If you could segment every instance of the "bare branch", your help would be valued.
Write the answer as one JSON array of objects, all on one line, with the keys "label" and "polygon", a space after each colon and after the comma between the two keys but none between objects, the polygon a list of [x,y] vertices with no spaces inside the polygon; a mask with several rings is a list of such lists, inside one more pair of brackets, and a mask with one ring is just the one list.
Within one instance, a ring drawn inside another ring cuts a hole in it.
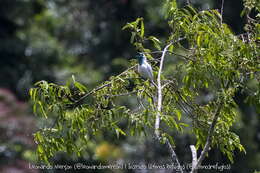
[{"label": "bare branch", "polygon": [[157,82],[157,89],[158,87],[157,94],[157,113],[155,123],[155,134],[158,138],[160,135],[159,129],[160,123],[160,118],[161,114],[160,116],[162,109],[162,92],[161,77],[163,66],[165,56],[168,49],[172,44],[172,42],[168,44],[164,49],[162,53],[162,55],[160,59],[161,59],[160,61],[160,65],[158,73]]},{"label": "bare branch", "polygon": [[139,91],[131,91],[133,92],[119,93],[121,94],[111,95],[107,94],[103,96],[111,97],[115,97],[126,96],[132,95],[138,92]]},{"label": "bare branch", "polygon": [[[167,44],[163,50],[160,60],[160,64],[158,72],[157,81],[157,112],[155,122],[155,134],[156,138],[160,141],[160,121],[162,110],[162,102],[163,98],[162,93],[163,87],[161,83],[161,76],[163,68],[164,60],[165,57],[169,47],[173,44],[176,42],[174,42],[170,42],[168,45]],[[183,173],[183,171],[180,164],[176,154],[173,148],[168,139],[166,139],[166,143],[171,153],[171,158],[172,156],[173,161],[177,166],[178,167],[176,171]],[[181,40],[177,40],[176,43],[177,42]]]},{"label": "bare branch", "polygon": [[198,160],[197,162],[197,151],[194,145],[190,145],[190,147],[192,155],[192,171],[194,168],[194,172],[192,173],[197,173],[197,170],[195,168],[197,164]]},{"label": "bare branch", "polygon": [[222,0],[221,9],[221,25],[223,22],[223,14],[224,10],[223,12],[224,8],[224,0]]},{"label": "bare branch", "polygon": [[163,88],[161,82],[161,76],[163,68],[164,60],[165,57],[169,47],[173,44],[178,42],[186,38],[179,38],[178,40],[170,42],[168,45],[166,45],[162,52],[162,54],[160,60],[160,64],[157,79],[157,113],[155,123],[155,134],[158,138],[160,135],[159,129],[160,127],[160,118],[162,110],[162,90]]}]

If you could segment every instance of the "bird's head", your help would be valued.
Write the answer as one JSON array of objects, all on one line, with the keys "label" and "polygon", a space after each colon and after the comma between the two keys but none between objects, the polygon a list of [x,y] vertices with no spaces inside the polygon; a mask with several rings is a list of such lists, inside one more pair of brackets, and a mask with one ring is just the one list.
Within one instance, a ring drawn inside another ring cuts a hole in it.
[{"label": "bird's head", "polygon": [[140,65],[146,60],[146,58],[144,54],[142,53],[138,53],[136,56],[136,58],[138,61]]}]

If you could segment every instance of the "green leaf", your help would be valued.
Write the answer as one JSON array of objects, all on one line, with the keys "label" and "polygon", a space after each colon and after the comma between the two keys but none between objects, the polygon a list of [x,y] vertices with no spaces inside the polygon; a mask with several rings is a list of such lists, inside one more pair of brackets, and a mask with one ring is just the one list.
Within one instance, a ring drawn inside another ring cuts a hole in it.
[{"label": "green leaf", "polygon": [[76,82],[75,77],[76,76],[72,75],[72,80],[74,84]]},{"label": "green leaf", "polygon": [[126,136],[126,133],[115,124],[117,122],[113,122],[112,125],[113,128],[115,129],[117,137],[118,137],[118,139],[120,134]]},{"label": "green leaf", "polygon": [[130,44],[131,42],[133,45],[134,41],[136,34],[135,32],[131,32]]},{"label": "green leaf", "polygon": [[117,131],[121,134],[125,136],[126,136],[126,134],[122,129],[118,128],[116,128],[116,132]]},{"label": "green leaf", "polygon": [[121,29],[124,30],[129,28],[133,29],[131,28],[134,28],[134,25],[132,23],[128,23]]},{"label": "green leaf", "polygon": [[171,45],[168,50],[171,52],[173,52],[174,46],[175,45]]},{"label": "green leaf", "polygon": [[142,19],[141,22],[141,30],[140,35],[143,39],[144,35],[144,23]]},{"label": "green leaf", "polygon": [[179,123],[180,126],[189,127],[189,125],[185,123]]},{"label": "green leaf", "polygon": [[228,158],[231,162],[232,163],[234,163],[233,154],[232,152],[227,151],[226,154]]},{"label": "green leaf", "polygon": [[41,132],[38,132],[34,134],[35,140],[40,143],[44,142],[43,141],[43,138],[41,134],[39,133]]},{"label": "green leaf", "polygon": [[31,88],[29,92],[30,96],[30,97],[34,103],[36,100],[36,98],[38,90],[37,88]]},{"label": "green leaf", "polygon": [[172,146],[174,147],[175,145],[175,141],[174,143],[173,137],[166,133],[164,133],[164,134],[167,138]]},{"label": "green leaf", "polygon": [[37,113],[37,103],[34,103],[33,106],[33,111],[36,115]]},{"label": "green leaf", "polygon": [[200,48],[201,46],[201,42],[202,32],[199,32],[198,36],[197,37],[197,44]]},{"label": "green leaf", "polygon": [[[33,92],[34,90],[32,87],[29,91],[29,94],[32,99]],[[34,100],[33,99],[33,101],[34,101]]]},{"label": "green leaf", "polygon": [[37,147],[37,152],[41,154],[45,153],[44,152],[43,146],[39,144]]},{"label": "green leaf", "polygon": [[181,130],[179,125],[174,119],[172,116],[168,116],[166,120],[166,122],[169,126],[173,128],[174,126],[178,131]]},{"label": "green leaf", "polygon": [[44,109],[43,105],[41,101],[38,101],[38,104],[40,107],[41,112],[43,116],[47,119],[47,115]]},{"label": "green leaf", "polygon": [[176,114],[179,121],[181,120],[181,116],[182,114],[180,110],[179,109],[175,109],[174,111]]},{"label": "green leaf", "polygon": [[86,92],[87,90],[87,88],[83,85],[80,83],[75,81],[74,84],[81,92]]},{"label": "green leaf", "polygon": [[161,49],[160,43],[161,44],[160,40],[153,36],[149,36],[148,39],[152,41],[156,49],[157,48],[158,50],[162,50]]}]

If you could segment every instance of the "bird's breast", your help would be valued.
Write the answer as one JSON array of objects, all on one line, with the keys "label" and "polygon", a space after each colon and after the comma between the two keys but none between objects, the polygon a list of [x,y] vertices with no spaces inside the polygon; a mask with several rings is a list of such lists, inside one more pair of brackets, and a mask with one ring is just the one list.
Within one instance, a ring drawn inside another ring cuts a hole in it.
[{"label": "bird's breast", "polygon": [[146,67],[149,67],[145,64],[140,65],[138,67],[138,71],[140,74],[142,76],[146,78],[149,77],[148,73],[149,75],[148,68]]}]

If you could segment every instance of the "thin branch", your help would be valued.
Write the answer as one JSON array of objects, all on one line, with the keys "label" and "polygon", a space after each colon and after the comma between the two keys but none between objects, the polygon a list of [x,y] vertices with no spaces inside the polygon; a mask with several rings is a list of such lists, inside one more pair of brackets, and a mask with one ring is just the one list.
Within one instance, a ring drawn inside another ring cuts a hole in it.
[{"label": "thin branch", "polygon": [[[101,90],[102,89],[111,85],[112,83],[112,81],[109,82],[98,87],[93,89],[89,92],[87,93],[83,96],[77,100],[73,103],[68,106],[75,106],[79,104],[86,98],[97,91]],[[135,65],[131,67],[124,71],[115,77],[119,77],[123,75],[129,71],[135,68],[136,68],[137,65]]]},{"label": "thin branch", "polygon": [[[175,55],[183,58],[184,59],[190,61],[188,60],[192,61],[196,61],[193,59],[189,58],[189,56],[182,55],[174,52],[172,51],[167,50],[167,52],[168,52]],[[155,51],[151,52],[147,53],[148,54],[152,54],[161,53],[164,51]],[[160,60],[154,59],[154,61],[160,62]]]},{"label": "thin branch", "polygon": [[183,173],[183,170],[180,164],[177,156],[171,144],[167,138],[166,140],[166,144],[171,152],[171,157],[173,160],[173,162],[176,162],[177,168],[175,171],[178,172]]},{"label": "thin branch", "polygon": [[57,123],[59,118],[59,114],[56,118],[55,116],[55,119],[50,128],[53,129]]},{"label": "thin branch", "polygon": [[222,0],[221,5],[221,26],[223,22],[223,18],[224,6],[224,0]]},{"label": "thin branch", "polygon": [[142,108],[145,109],[146,109],[142,102],[141,98],[137,97],[137,101],[139,102],[139,106],[140,104]]},{"label": "thin branch", "polygon": [[140,105],[141,105],[143,109],[146,109],[142,102],[142,95],[144,91],[144,90],[145,89],[141,90],[140,94],[140,98],[137,94],[137,99]]},{"label": "thin branch", "polygon": [[162,86],[162,90],[163,89],[172,82],[167,82]]},{"label": "thin branch", "polygon": [[[198,110],[196,108],[200,108],[195,104],[192,104],[192,102],[186,98],[184,98],[184,97],[176,87],[173,82],[174,81],[169,81],[170,86],[172,87],[173,91],[171,89],[170,91],[173,95],[174,93],[174,92],[178,95],[181,101],[178,102],[181,106],[183,110],[187,113],[191,115],[189,112],[191,111],[187,111],[185,107],[186,106],[189,108],[190,108],[194,111]],[[192,105],[194,105],[197,107],[195,108],[194,106]],[[203,111],[202,108],[201,111]],[[184,104],[186,105],[182,105],[183,104]]]},{"label": "thin branch", "polygon": [[107,94],[103,96],[110,97],[110,98],[113,97],[117,97],[124,96],[128,96],[136,93],[139,91],[131,91],[133,92],[120,93],[122,94],[109,95]]},{"label": "thin branch", "polygon": [[195,173],[196,172],[198,168],[201,164],[209,150],[211,144],[214,131],[215,127],[216,126],[218,117],[219,117],[222,105],[222,101],[220,101],[216,110],[215,114],[214,114],[212,123],[208,132],[206,143],[203,149],[199,158],[198,159],[196,166],[193,168],[192,169],[191,173]]},{"label": "thin branch", "polygon": [[166,51],[177,56],[179,56],[185,59],[185,60],[196,61],[193,59],[189,58],[189,57],[184,55],[178,54],[172,51]]},{"label": "thin branch", "polygon": [[101,86],[94,89],[89,92],[76,101],[74,104],[76,104],[80,102],[90,95],[96,92],[97,91],[102,89],[112,84],[112,82],[108,82],[110,83],[107,83],[103,85],[101,85]]},{"label": "thin branch", "polygon": [[[205,159],[206,155],[208,152],[210,148],[210,144],[211,145],[214,132],[215,128],[216,125],[221,111],[221,108],[224,102],[222,97],[220,101],[219,99],[219,102],[217,106],[216,111],[213,116],[213,120],[210,126],[207,137],[206,142],[202,151],[195,167],[192,167],[191,173],[196,173],[203,160]],[[228,81],[224,84],[224,88],[227,88],[229,85],[230,81]]]}]

